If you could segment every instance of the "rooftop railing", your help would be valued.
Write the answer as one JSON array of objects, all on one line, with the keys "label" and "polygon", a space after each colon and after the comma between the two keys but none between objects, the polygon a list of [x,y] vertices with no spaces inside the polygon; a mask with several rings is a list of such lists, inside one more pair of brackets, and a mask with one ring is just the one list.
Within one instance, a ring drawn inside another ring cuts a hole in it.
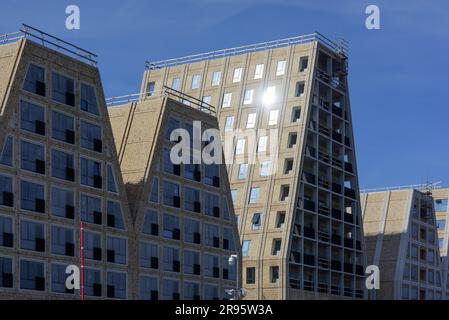
[{"label": "rooftop railing", "polygon": [[380,192],[389,191],[406,190],[413,189],[426,192],[427,191],[431,192],[432,190],[441,188],[440,183],[441,185],[441,181],[438,181],[440,182],[422,184],[406,185],[402,186],[384,187],[382,188],[364,189],[359,192],[363,193]]},{"label": "rooftop railing", "polygon": [[39,43],[45,46],[56,50],[72,57],[83,62],[87,62],[89,64],[93,66],[97,66],[97,55],[59,38],[56,37],[45,32],[25,24],[24,23],[19,31],[5,34],[0,36],[0,45],[12,43],[24,38],[33,39],[34,42]]},{"label": "rooftop railing", "polygon": [[195,108],[208,114],[215,115],[215,107],[203,101],[179,91],[171,88],[165,85],[162,90],[149,93],[148,92],[111,97],[106,99],[106,103],[108,107],[112,107],[122,105],[127,103],[144,101],[154,99],[158,99],[166,96],[173,100],[178,101],[187,106]]},{"label": "rooftop railing", "polygon": [[343,39],[338,39],[337,42],[332,41],[316,31],[315,33],[294,37],[276,40],[254,44],[225,49],[187,56],[165,60],[156,61],[154,62],[146,61],[145,64],[146,70],[153,70],[185,64],[208,60],[218,59],[225,57],[232,56],[254,52],[284,47],[318,41],[336,53],[345,58],[347,57],[348,47],[348,42]]}]

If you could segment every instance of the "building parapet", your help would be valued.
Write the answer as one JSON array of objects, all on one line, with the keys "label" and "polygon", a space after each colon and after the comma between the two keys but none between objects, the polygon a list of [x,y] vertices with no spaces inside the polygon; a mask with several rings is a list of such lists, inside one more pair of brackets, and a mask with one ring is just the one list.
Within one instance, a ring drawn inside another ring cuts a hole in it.
[{"label": "building parapet", "polygon": [[390,191],[407,190],[414,189],[423,192],[431,192],[432,190],[441,188],[440,183],[441,185],[441,181],[438,181],[440,182],[421,184],[409,185],[399,186],[395,186],[379,188],[365,189],[360,190],[361,193],[366,193],[381,192]]}]

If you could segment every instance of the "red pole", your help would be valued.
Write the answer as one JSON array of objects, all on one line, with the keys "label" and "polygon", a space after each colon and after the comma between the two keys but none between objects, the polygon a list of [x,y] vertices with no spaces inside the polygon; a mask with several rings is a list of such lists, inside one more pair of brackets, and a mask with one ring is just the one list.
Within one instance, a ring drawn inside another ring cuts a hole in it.
[{"label": "red pole", "polygon": [[85,223],[81,222],[80,239],[80,249],[81,267],[81,300],[84,300],[84,224]]}]

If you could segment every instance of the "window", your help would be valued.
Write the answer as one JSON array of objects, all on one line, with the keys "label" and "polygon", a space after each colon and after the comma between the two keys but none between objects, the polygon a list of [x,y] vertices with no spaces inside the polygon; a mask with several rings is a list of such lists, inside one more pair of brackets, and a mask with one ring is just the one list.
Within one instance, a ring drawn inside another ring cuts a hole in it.
[{"label": "window", "polygon": [[102,283],[101,279],[102,279],[100,270],[89,269],[85,269],[85,294],[88,296],[102,296]]},{"label": "window", "polygon": [[180,267],[179,250],[178,248],[168,247],[164,247],[163,250],[163,265],[164,271],[179,272],[180,272]]},{"label": "window", "polygon": [[152,96],[154,94],[155,90],[155,82],[149,82],[147,86],[147,96]]},{"label": "window", "polygon": [[224,227],[223,230],[223,249],[228,250],[235,251],[236,249],[234,239],[233,232],[231,228]]},{"label": "window", "polygon": [[265,64],[257,64],[255,68],[254,80],[255,79],[261,79],[263,77],[264,65]]},{"label": "window", "polygon": [[220,196],[206,192],[204,194],[204,200],[205,204],[204,213],[209,216],[212,216],[218,218],[220,217],[220,208],[219,197]]},{"label": "window", "polygon": [[188,179],[200,182],[201,180],[201,174],[200,165],[198,164],[184,164],[184,177]]},{"label": "window", "polygon": [[446,221],[445,219],[440,219],[438,220],[437,221],[437,228],[440,229],[445,229]]},{"label": "window", "polygon": [[158,246],[155,244],[150,243],[142,241],[140,243],[139,255],[140,261],[140,267],[158,269],[158,256],[159,258],[158,250]]},{"label": "window", "polygon": [[301,108],[299,107],[296,107],[292,108],[292,113],[291,122],[298,122],[300,120]]},{"label": "window", "polygon": [[203,102],[210,105],[211,104],[212,96],[208,95],[209,96],[203,96],[202,102]]},{"label": "window", "polygon": [[163,234],[164,238],[172,239],[176,240],[180,240],[179,218],[180,217],[176,216],[167,214],[164,214],[163,219]]},{"label": "window", "polygon": [[92,197],[81,193],[80,200],[80,214],[81,220],[87,222],[97,224],[102,224],[101,200],[100,198]]},{"label": "window", "polygon": [[9,207],[13,207],[14,205],[14,195],[12,189],[12,178],[7,176],[0,175],[0,205],[6,206]]},{"label": "window", "polygon": [[276,75],[276,76],[280,76],[285,74],[285,70],[286,62],[285,60],[281,60],[277,62]]},{"label": "window", "polygon": [[219,228],[217,225],[205,224],[204,225],[204,230],[203,234],[204,238],[204,245],[211,247],[219,248],[220,247]]},{"label": "window", "polygon": [[117,193],[117,186],[114,172],[113,168],[111,164],[108,164],[107,167],[107,190],[110,192]]},{"label": "window", "polygon": [[0,216],[0,246],[13,248],[13,230],[12,219],[6,217]]},{"label": "window", "polygon": [[262,177],[266,177],[270,175],[271,173],[271,161],[269,160],[265,160],[261,162],[260,169],[260,176]]},{"label": "window", "polygon": [[435,202],[435,211],[438,212],[445,212],[447,211],[448,203],[448,199],[436,199]]},{"label": "window", "polygon": [[170,206],[173,207],[180,208],[180,188],[178,184],[166,181],[163,182],[164,188],[163,193],[164,205]]},{"label": "window", "polygon": [[253,128],[255,127],[256,117],[256,113],[249,113],[247,117],[246,129],[247,128]]},{"label": "window", "polygon": [[257,150],[259,153],[264,152],[266,152],[267,148],[268,136],[261,136],[260,138],[259,136],[258,146]]},{"label": "window", "polygon": [[297,137],[297,133],[295,133],[291,132],[290,134],[289,132],[288,138],[288,142],[287,146],[288,148],[292,148],[296,147]]},{"label": "window", "polygon": [[251,240],[244,240],[242,244],[242,255],[243,257],[247,257],[250,256],[250,252]]},{"label": "window", "polygon": [[[173,77],[172,84],[172,89],[177,90],[179,91],[181,87],[181,82],[179,77],[175,77],[174,79]],[[153,86],[153,93],[154,91],[154,84]]]},{"label": "window", "polygon": [[34,261],[20,260],[20,289],[30,290],[45,291],[44,263]]},{"label": "window", "polygon": [[20,248],[26,250],[41,252],[45,252],[45,228],[43,224],[29,221],[20,221]]},{"label": "window", "polygon": [[70,219],[74,219],[75,215],[74,200],[74,192],[55,187],[52,187],[51,192],[51,215]]},{"label": "window", "polygon": [[194,74],[196,75],[193,75],[192,79],[191,88],[192,90],[197,89],[199,88],[200,84],[201,76],[198,74]]},{"label": "window", "polygon": [[234,116],[227,116],[225,122],[225,129],[224,127],[225,132],[228,132],[233,130],[234,120]]},{"label": "window", "polygon": [[184,189],[184,209],[190,211],[199,213],[201,212],[200,191],[192,188],[186,187]]},{"label": "window", "polygon": [[91,86],[83,83],[81,83],[81,95],[80,106],[81,110],[91,113],[95,115],[99,115],[99,111],[98,104],[94,87]]},{"label": "window", "polygon": [[125,273],[108,271],[107,274],[107,297],[109,298],[126,299],[127,295],[126,293],[127,291],[126,275]]},{"label": "window", "polygon": [[245,179],[247,178],[248,168],[248,164],[240,164],[239,167],[238,179]]},{"label": "window", "polygon": [[177,129],[181,128],[181,126],[180,121],[174,118],[170,117],[169,118],[168,123],[165,131],[164,136],[167,141],[171,141],[170,137],[173,131],[177,130]]},{"label": "window", "polygon": [[81,163],[80,169],[81,173],[81,184],[84,185],[100,189],[102,188],[101,164],[101,163],[81,157],[80,161]]},{"label": "window", "polygon": [[302,97],[304,93],[304,82],[297,82],[296,85],[295,92],[295,96],[298,97]]},{"label": "window", "polygon": [[234,205],[235,205],[237,198],[237,191],[236,189],[232,189],[231,192],[231,198]]},{"label": "window", "polygon": [[273,239],[272,250],[272,255],[276,255],[276,256],[280,254],[282,240],[280,239]]},{"label": "window", "polygon": [[259,230],[261,228],[262,222],[262,213],[254,213],[251,222],[251,226],[252,230]]},{"label": "window", "polygon": [[244,105],[251,104],[253,101],[253,97],[254,91],[253,89],[249,89],[245,91],[243,103]]},{"label": "window", "polygon": [[126,264],[127,262],[127,243],[126,239],[116,237],[108,236],[107,239],[107,261],[109,262],[121,264]]},{"label": "window", "polygon": [[240,155],[244,154],[245,148],[245,139],[238,139],[236,147],[236,150],[235,155]]},{"label": "window", "polygon": [[164,279],[162,285],[162,299],[165,300],[179,300],[180,298],[179,288],[179,284],[178,280]]},{"label": "window", "polygon": [[120,202],[108,200],[107,205],[107,226],[114,228],[121,229],[125,229],[124,221]]},{"label": "window", "polygon": [[147,210],[145,214],[143,228],[142,226],[142,231],[144,234],[153,235],[157,236],[159,233],[159,229],[158,212],[154,210]]},{"label": "window", "polygon": [[42,185],[26,181],[21,181],[20,185],[21,185],[20,195],[21,197],[21,209],[41,213],[45,213],[45,205],[44,186]]},{"label": "window", "polygon": [[270,268],[270,282],[273,283],[278,283],[279,281],[279,266],[273,266],[271,267]]},{"label": "window", "polygon": [[102,251],[101,238],[101,234],[94,233],[86,231],[84,235],[84,255],[86,259],[96,260],[97,261],[101,261],[102,259]]},{"label": "window", "polygon": [[140,284],[139,282],[140,288],[139,295],[140,299],[149,300],[157,300],[158,298],[158,279],[154,277],[142,276],[140,278]]},{"label": "window", "polygon": [[216,278],[219,278],[220,276],[219,261],[219,257],[214,255],[206,254],[203,255],[204,272],[204,276]]},{"label": "window", "polygon": [[21,129],[41,135],[45,135],[45,123],[46,125],[45,116],[45,112],[43,107],[24,101],[20,101],[20,125]]},{"label": "window", "polygon": [[74,106],[75,104],[74,84],[74,80],[67,77],[57,73],[53,72],[52,75],[52,98],[53,100],[70,106]]},{"label": "window", "polygon": [[300,57],[299,70],[301,72],[305,72],[307,70],[308,64],[308,57]]},{"label": "window", "polygon": [[11,136],[7,136],[4,143],[0,158],[0,164],[6,165],[9,166],[13,166],[13,154],[14,156],[13,147],[13,137]]},{"label": "window", "polygon": [[285,221],[285,212],[277,212],[276,223],[276,228],[283,228]]},{"label": "window", "polygon": [[72,117],[56,111],[52,111],[52,138],[61,141],[73,144],[75,143],[74,118]]},{"label": "window", "polygon": [[184,250],[184,273],[186,274],[190,274],[199,275],[201,274],[200,270],[201,270],[200,260],[200,256],[199,252],[192,251],[188,250]]},{"label": "window", "polygon": [[242,70],[244,69],[240,68],[236,68],[234,69],[233,78],[233,83],[236,83],[241,81],[242,74]]},{"label": "window", "polygon": [[157,177],[153,177],[153,179],[152,184],[150,192],[149,201],[152,202],[158,203],[160,201],[158,200],[159,194],[159,180]]},{"label": "window", "polygon": [[46,88],[45,83],[45,69],[39,66],[32,64],[30,64],[25,78],[23,89],[29,92],[37,94],[41,96],[45,96],[45,92]]},{"label": "window", "polygon": [[51,291],[57,293],[61,293],[65,294],[69,293],[73,294],[75,290],[68,290],[65,285],[67,276],[65,272],[67,267],[67,265],[57,264],[51,264]]},{"label": "window", "polygon": [[12,263],[12,259],[10,258],[4,257],[0,257],[0,288],[12,288],[13,286],[13,280]]},{"label": "window", "polygon": [[51,250],[52,254],[71,256],[73,257],[75,255],[74,234],[74,230],[66,228],[57,226],[51,226]]},{"label": "window", "polygon": [[224,219],[229,221],[230,219],[229,209],[228,202],[226,197],[223,197],[223,217]]},{"label": "window", "polygon": [[80,125],[81,134],[80,139],[80,143],[81,147],[94,151],[101,153],[102,151],[102,132],[101,127],[81,120]]},{"label": "window", "polygon": [[73,155],[57,150],[52,150],[52,163],[51,161],[52,169],[52,177],[53,177],[69,181],[75,181],[74,160]]},{"label": "window", "polygon": [[258,203],[259,199],[260,189],[259,187],[253,187],[255,188],[251,188],[249,203],[252,204]]},{"label": "window", "polygon": [[163,151],[163,168],[165,172],[179,176],[181,173],[181,168],[180,164],[173,164],[173,162],[171,160],[171,155],[170,157],[171,150],[167,148],[166,147]]},{"label": "window", "polygon": [[223,98],[222,107],[225,108],[229,107],[231,106],[232,94],[233,93],[224,93]]},{"label": "window", "polygon": [[208,284],[204,284],[203,288],[204,292],[203,300],[217,300],[219,299],[218,292],[218,288],[216,285]]},{"label": "window", "polygon": [[271,110],[269,114],[269,118],[268,125],[276,125],[278,121],[279,110]]},{"label": "window", "polygon": [[255,271],[255,267],[247,267],[246,270],[246,284],[255,284],[255,279],[256,275]]},{"label": "window", "polygon": [[200,300],[200,285],[197,283],[189,282],[185,281],[184,284],[184,300]]},{"label": "window", "polygon": [[213,71],[212,80],[212,86],[218,86],[220,84],[221,76],[221,71],[215,71],[214,73]]},{"label": "window", "polygon": [[293,169],[293,159],[289,158],[290,159],[285,159],[284,166],[284,174],[291,174]]},{"label": "window", "polygon": [[288,201],[289,197],[289,185],[282,185],[280,191],[280,200],[283,201]]},{"label": "window", "polygon": [[268,86],[265,91],[263,97],[263,102],[265,105],[269,105],[276,101],[276,87],[274,86]]},{"label": "window", "polygon": [[201,243],[200,222],[196,220],[185,218],[184,221],[184,241],[186,242],[199,244]]},{"label": "window", "polygon": [[35,172],[41,174],[45,174],[45,148],[41,145],[35,144],[25,141],[21,141],[21,169],[30,171]]}]

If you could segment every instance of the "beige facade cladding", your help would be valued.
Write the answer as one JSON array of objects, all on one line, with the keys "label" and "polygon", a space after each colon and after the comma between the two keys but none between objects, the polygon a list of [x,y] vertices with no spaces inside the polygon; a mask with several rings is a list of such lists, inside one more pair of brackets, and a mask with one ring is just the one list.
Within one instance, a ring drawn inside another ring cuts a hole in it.
[{"label": "beige facade cladding", "polygon": [[380,290],[376,290],[374,299],[406,299],[435,300],[445,299],[445,291],[443,278],[444,274],[437,239],[436,217],[432,198],[429,194],[413,189],[406,189],[402,190],[389,190],[378,192],[362,193],[361,199],[367,259],[368,263],[379,267],[380,273]]},{"label": "beige facade cladding", "polygon": [[[241,250],[225,165],[187,164],[174,165],[169,158],[169,153],[174,144],[169,138],[172,129],[180,127],[192,134],[193,121],[200,121],[202,131],[211,128],[218,128],[216,118],[191,106],[187,106],[166,95],[155,95],[142,101],[119,106],[109,107],[109,111],[123,177],[129,197],[131,213],[135,222],[136,247],[134,251],[138,260],[142,261],[145,246],[150,245],[159,254],[152,256],[151,265],[145,267],[140,263],[135,275],[135,283],[139,283],[140,288],[151,283],[150,298],[175,299],[226,299],[231,297],[224,290],[236,288],[237,268],[228,265],[228,260],[231,254],[237,254],[241,261]],[[175,251],[172,261],[167,261],[166,254]],[[151,228],[146,227],[151,219]],[[148,298],[142,294],[139,298]]]},{"label": "beige facade cladding", "polygon": [[[238,217],[243,254],[243,282],[248,299],[361,298],[365,296],[364,273],[363,229],[360,214],[357,174],[346,73],[346,57],[318,41],[305,43],[280,45],[274,49],[250,49],[240,48],[238,53],[225,54],[216,58],[195,56],[196,62],[190,62],[188,57],[179,59],[180,63],[166,62],[151,64],[144,74],[141,89],[142,94],[156,92],[166,85],[217,107],[217,116],[223,140],[229,130],[256,128],[256,136],[251,150],[246,150],[247,156],[238,156],[246,161],[248,155],[256,154],[262,138],[261,129],[278,131],[278,139],[264,141],[268,151],[270,144],[277,143],[278,165],[275,174],[266,176],[264,171],[270,163],[259,161],[244,167],[237,163],[227,164],[235,211]],[[240,142],[237,137],[231,149],[249,148],[250,141]]]},{"label": "beige facade cladding", "polygon": [[0,217],[0,252],[1,266],[0,299],[80,299],[79,290],[74,293],[65,292],[65,267],[69,264],[80,265],[80,222],[85,222],[85,238],[86,298],[130,298],[135,295],[130,281],[133,256],[128,249],[133,247],[131,233],[132,223],[121,177],[98,69],[85,63],[26,39],[22,38],[13,43],[0,45],[0,99],[1,107],[0,145],[2,149],[0,164],[1,194]]}]

